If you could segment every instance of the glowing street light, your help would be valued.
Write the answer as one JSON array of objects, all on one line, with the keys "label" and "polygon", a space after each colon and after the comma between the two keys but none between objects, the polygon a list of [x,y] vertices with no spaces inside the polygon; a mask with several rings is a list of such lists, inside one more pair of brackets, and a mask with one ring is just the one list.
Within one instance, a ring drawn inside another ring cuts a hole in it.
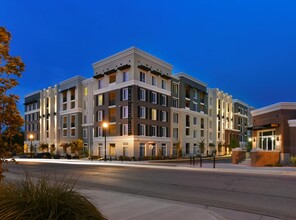
[{"label": "glowing street light", "polygon": [[109,126],[107,122],[103,122],[103,130],[105,141],[105,145],[104,152],[105,150],[104,155],[104,160],[106,161],[107,160],[106,155],[106,135],[108,126]]}]

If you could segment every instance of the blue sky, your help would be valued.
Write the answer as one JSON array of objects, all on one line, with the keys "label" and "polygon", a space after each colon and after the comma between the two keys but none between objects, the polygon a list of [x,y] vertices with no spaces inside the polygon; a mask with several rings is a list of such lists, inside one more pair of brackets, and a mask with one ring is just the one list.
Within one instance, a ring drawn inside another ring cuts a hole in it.
[{"label": "blue sky", "polygon": [[20,86],[13,91],[21,96],[20,111],[24,110],[22,104],[24,95],[33,91],[44,88],[76,75],[81,75],[87,77],[93,76],[92,63],[132,46],[137,47],[173,65],[173,73],[185,72],[207,83],[209,87],[216,87],[257,108],[283,101],[295,101],[296,67],[295,63],[296,51],[296,0],[199,0],[177,1],[157,0],[143,1],[139,0],[111,1],[89,0],[29,0],[25,1],[17,0],[1,0],[0,26],[6,27],[12,34],[11,54],[21,56],[26,65],[26,69],[20,81]]}]

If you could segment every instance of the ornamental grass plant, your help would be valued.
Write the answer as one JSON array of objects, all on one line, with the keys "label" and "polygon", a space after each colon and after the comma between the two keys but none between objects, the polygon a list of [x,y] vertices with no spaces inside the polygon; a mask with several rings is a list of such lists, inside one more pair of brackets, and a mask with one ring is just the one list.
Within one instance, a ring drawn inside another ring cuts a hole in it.
[{"label": "ornamental grass plant", "polygon": [[55,220],[61,219],[70,220],[84,220],[100,219],[104,220],[106,219],[98,209],[85,197],[74,190],[75,181],[71,181],[71,183],[67,183],[65,179],[53,181],[47,176],[41,177],[36,180],[25,174],[25,178],[21,181],[5,183],[0,184],[0,220],[42,220],[46,219]]}]

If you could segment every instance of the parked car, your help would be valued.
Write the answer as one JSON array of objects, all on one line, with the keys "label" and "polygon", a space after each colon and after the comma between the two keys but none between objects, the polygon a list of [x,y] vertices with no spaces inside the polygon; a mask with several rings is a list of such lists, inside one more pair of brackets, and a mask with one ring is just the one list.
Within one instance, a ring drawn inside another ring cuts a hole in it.
[{"label": "parked car", "polygon": [[51,159],[52,158],[50,153],[48,152],[43,152],[41,153],[37,153],[36,157],[34,158],[38,158]]}]

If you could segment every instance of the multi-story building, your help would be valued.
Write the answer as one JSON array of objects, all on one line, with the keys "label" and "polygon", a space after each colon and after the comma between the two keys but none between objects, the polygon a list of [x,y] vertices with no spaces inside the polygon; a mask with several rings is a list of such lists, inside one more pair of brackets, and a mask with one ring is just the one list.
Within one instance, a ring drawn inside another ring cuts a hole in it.
[{"label": "multi-story building", "polygon": [[249,105],[237,99],[234,99],[233,102],[233,118],[234,128],[239,131],[239,144],[241,148],[245,148],[249,140],[248,140],[250,136],[248,133],[248,127],[251,127],[250,120],[251,113],[250,115],[250,109]]},{"label": "multi-story building", "polygon": [[179,73],[174,75],[172,82],[172,93],[171,122],[171,129],[173,148],[173,155],[176,155],[176,149],[175,145],[179,142],[182,148],[182,154],[187,156],[191,155],[195,155],[201,153],[206,153],[200,151],[200,143],[204,143],[205,148],[204,149],[208,150],[207,145],[208,147],[208,109],[207,105],[208,105],[207,85],[204,83],[184,73]]},{"label": "multi-story building", "polygon": [[171,85],[172,66],[171,65],[136,48],[131,48],[124,51],[97,62],[93,64],[94,72],[94,111],[94,130],[93,149],[94,153],[101,156],[105,154],[103,122],[108,122],[107,137],[107,145],[106,154],[109,156],[119,155],[140,157],[149,156],[163,156],[170,155],[170,132],[169,130]]},{"label": "multi-story building", "polygon": [[68,143],[78,139],[82,139],[83,136],[82,131],[82,125],[83,105],[83,101],[82,97],[83,95],[82,82],[85,78],[78,76],[74,77],[64,81],[59,84],[59,101],[60,99],[59,106],[60,106],[59,111],[59,115],[60,121],[59,125],[60,147],[59,151],[65,151],[65,149],[61,149],[68,146]]},{"label": "multi-story building", "polygon": [[35,152],[38,146],[39,146],[40,134],[40,125],[39,121],[40,113],[40,93],[39,91],[35,91],[25,96],[25,104],[24,102],[25,108],[25,117],[24,115],[25,123],[25,142],[24,142],[28,147],[27,151],[30,152]]},{"label": "multi-story building", "polygon": [[[167,156],[176,155],[176,143],[181,144],[183,157],[200,153],[209,154],[221,143],[227,147],[231,139],[238,136],[239,131],[234,128],[233,100],[231,96],[217,89],[208,89],[206,84],[184,73],[172,74],[172,66],[165,62],[139,49],[132,47],[93,64],[94,73],[93,77],[86,79],[80,76],[76,76],[61,82],[54,86],[29,94],[25,97],[26,143],[30,145],[29,135],[34,133],[34,145],[36,149],[40,143],[47,143],[56,147],[57,153],[64,153],[71,142],[78,139],[82,139],[86,149],[93,155],[112,157],[119,156],[137,157],[152,156]],[[203,153],[199,146],[204,146]],[[107,124],[107,128],[102,125]]]},{"label": "multi-story building", "polygon": [[212,89],[208,89],[209,99],[209,141],[218,148],[219,154],[228,154],[230,150],[229,148],[231,140],[234,139],[238,140],[239,130],[234,129],[233,122],[234,119],[233,114],[233,103],[232,96],[216,88]]}]

